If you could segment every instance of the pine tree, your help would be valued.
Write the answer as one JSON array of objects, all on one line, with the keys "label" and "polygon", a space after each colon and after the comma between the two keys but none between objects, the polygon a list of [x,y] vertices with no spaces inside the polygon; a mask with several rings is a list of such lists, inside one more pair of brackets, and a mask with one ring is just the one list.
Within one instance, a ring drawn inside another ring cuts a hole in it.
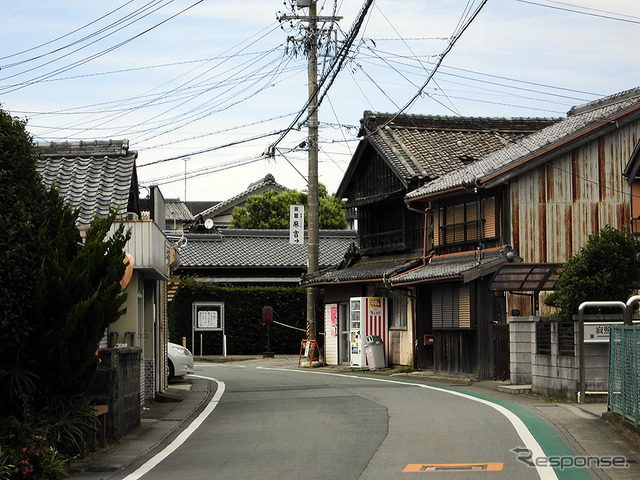
[{"label": "pine tree", "polygon": [[94,220],[83,245],[76,226],[77,212],[62,200],[55,188],[46,190],[35,168],[36,156],[33,143],[25,128],[25,123],[0,110],[0,203],[0,221],[4,228],[4,235],[0,235],[0,326],[0,405],[0,417],[14,415],[21,417],[27,412],[44,406],[55,397],[79,395],[89,387],[97,366],[96,349],[106,327],[120,316],[125,298],[118,283],[124,274],[124,247],[129,237],[122,224],[117,229],[112,229],[116,213]]}]

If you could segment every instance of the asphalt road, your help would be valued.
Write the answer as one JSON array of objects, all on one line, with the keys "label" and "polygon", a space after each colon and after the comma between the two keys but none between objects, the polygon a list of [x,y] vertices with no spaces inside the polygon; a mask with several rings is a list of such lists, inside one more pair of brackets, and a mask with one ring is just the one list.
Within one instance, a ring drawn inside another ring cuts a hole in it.
[{"label": "asphalt road", "polygon": [[[198,365],[196,375],[211,378],[217,392],[208,408],[165,456],[157,459],[154,466],[133,473],[128,480],[147,479],[360,479],[364,480],[418,478],[478,479],[591,478],[583,469],[571,469],[568,475],[557,477],[551,468],[527,466],[512,449],[531,449],[533,459],[543,455],[539,442],[546,435],[538,433],[536,441],[519,417],[499,404],[454,390],[395,380],[326,373],[313,370],[268,368],[224,364]],[[559,438],[549,430],[549,444],[558,448]]]}]

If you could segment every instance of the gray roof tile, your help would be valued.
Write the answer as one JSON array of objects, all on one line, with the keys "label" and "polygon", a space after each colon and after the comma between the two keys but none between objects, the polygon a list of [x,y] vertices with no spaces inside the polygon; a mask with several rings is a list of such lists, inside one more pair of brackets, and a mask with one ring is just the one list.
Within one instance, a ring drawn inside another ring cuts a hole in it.
[{"label": "gray roof tile", "polygon": [[406,181],[416,178],[421,179],[434,179],[498,150],[517,139],[536,131],[559,120],[547,118],[506,118],[460,117],[412,115],[405,114],[397,116],[366,111],[364,115],[360,134],[366,137],[385,158],[395,171],[398,176]]},{"label": "gray roof tile", "polygon": [[[227,229],[218,234],[190,234],[185,236],[187,243],[180,250],[180,268],[229,268],[276,267],[306,268],[307,260],[307,245],[290,245],[288,230],[243,230]],[[322,268],[339,263],[351,244],[357,240],[357,232],[349,230],[345,231],[320,231],[319,266]],[[175,241],[180,237],[169,237]]]},{"label": "gray roof tile", "polygon": [[338,283],[375,281],[390,277],[413,267],[422,260],[420,256],[408,254],[403,254],[399,255],[367,256],[359,258],[355,263],[345,268],[341,268],[331,269],[324,272],[320,272],[316,275],[305,279],[305,284],[327,284]]},{"label": "gray roof tile", "polygon": [[482,182],[491,177],[499,176],[523,162],[528,162],[531,169],[536,165],[535,161],[538,156],[570,141],[579,141],[581,136],[597,128],[607,126],[612,121],[632,112],[636,113],[640,107],[640,87],[573,108],[567,118],[511,143],[506,147],[486,156],[481,160],[451,172],[409,193],[406,198],[410,200],[469,185],[477,181]]},{"label": "gray roof tile", "polygon": [[446,279],[466,281],[497,271],[501,265],[507,262],[506,255],[497,249],[478,252],[466,252],[449,255],[436,256],[431,258],[428,263],[421,267],[391,278],[390,281],[392,285],[420,283],[431,281],[440,281]]},{"label": "gray roof tile", "polygon": [[191,221],[192,215],[190,211],[185,203],[179,200],[171,199],[167,199],[165,202],[165,217],[167,221]]},{"label": "gray roof tile", "polygon": [[36,164],[36,168],[40,174],[45,185],[49,187],[54,184],[64,199],[80,211],[77,222],[80,225],[89,225],[96,216],[105,216],[110,208],[114,208],[121,213],[125,213],[130,200],[132,188],[137,192],[135,165],[137,152],[128,150],[128,141],[109,140],[111,141],[36,143],[36,152],[40,157]]}]

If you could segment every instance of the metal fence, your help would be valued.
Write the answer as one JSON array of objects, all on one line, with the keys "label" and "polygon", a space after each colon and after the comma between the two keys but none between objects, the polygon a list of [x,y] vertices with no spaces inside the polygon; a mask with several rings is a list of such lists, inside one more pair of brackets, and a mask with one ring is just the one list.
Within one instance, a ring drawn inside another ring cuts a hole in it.
[{"label": "metal fence", "polygon": [[624,418],[634,422],[635,426],[639,426],[640,394],[640,372],[638,367],[640,360],[640,326],[612,325],[610,341],[610,361],[608,407],[610,411],[620,414]]}]

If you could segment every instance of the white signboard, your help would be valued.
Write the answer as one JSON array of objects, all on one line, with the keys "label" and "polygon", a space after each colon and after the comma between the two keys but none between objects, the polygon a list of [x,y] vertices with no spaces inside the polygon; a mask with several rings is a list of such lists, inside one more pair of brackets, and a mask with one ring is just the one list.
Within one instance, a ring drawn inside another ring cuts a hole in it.
[{"label": "white signboard", "polygon": [[604,322],[600,323],[592,322],[584,322],[584,343],[608,343],[610,340],[610,335],[611,325],[622,325],[622,322]]},{"label": "white signboard", "polygon": [[304,206],[300,205],[290,205],[290,244],[304,244]]},{"label": "white signboard", "polygon": [[218,311],[206,310],[199,310],[197,316],[197,327],[200,329],[215,329],[220,327]]},{"label": "white signboard", "polygon": [[222,331],[224,326],[224,302],[194,302],[192,307],[193,311],[193,327],[194,331]]}]

